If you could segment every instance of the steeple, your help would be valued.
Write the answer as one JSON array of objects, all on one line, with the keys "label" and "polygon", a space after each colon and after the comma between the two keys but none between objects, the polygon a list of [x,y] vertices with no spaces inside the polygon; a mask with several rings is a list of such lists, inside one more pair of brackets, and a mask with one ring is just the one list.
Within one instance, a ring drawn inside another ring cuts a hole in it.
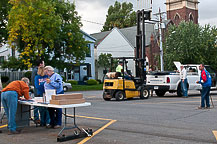
[{"label": "steeple", "polygon": [[196,24],[198,24],[198,0],[166,0],[166,2],[167,18],[168,19],[172,20],[174,24],[178,25],[181,21],[192,21]]}]

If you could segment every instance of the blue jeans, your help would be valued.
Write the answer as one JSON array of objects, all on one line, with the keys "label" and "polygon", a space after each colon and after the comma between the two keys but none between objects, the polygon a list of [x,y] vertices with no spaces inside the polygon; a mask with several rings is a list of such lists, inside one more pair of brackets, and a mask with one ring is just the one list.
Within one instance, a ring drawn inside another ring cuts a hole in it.
[{"label": "blue jeans", "polygon": [[206,87],[202,87],[201,98],[201,107],[205,107],[205,100],[206,102],[206,107],[210,107],[209,98],[210,91],[210,87],[208,86]]},{"label": "blue jeans", "polygon": [[[39,120],[39,112],[40,114],[40,123],[42,126],[46,126],[45,125],[50,123],[50,118],[49,113],[47,108],[43,107],[39,107],[35,106],[34,109],[34,120]],[[41,95],[37,95],[37,97],[43,97],[43,94],[39,94]]]},{"label": "blue jeans", "polygon": [[183,95],[183,96],[187,97],[188,95],[187,83],[187,79],[184,79],[184,83],[181,79],[181,87]]},{"label": "blue jeans", "polygon": [[16,116],[17,107],[18,97],[18,93],[15,91],[4,91],[6,92],[2,92],[2,98],[1,96],[2,103],[4,107],[4,109],[8,119],[8,129],[11,131],[16,131],[16,120],[15,122]]},{"label": "blue jeans", "polygon": [[39,120],[39,107],[38,106],[34,106],[34,120]]},{"label": "blue jeans", "polygon": [[40,117],[41,120],[40,123],[43,127],[44,126],[48,124],[50,124],[50,118],[48,109],[45,107],[39,107]]}]

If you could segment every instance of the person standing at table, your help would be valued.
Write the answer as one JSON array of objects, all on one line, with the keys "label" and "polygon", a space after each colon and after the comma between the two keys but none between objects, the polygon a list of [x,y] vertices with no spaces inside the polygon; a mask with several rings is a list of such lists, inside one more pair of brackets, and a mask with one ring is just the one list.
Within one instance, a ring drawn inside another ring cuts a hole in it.
[{"label": "person standing at table", "polygon": [[[37,65],[33,68],[33,69],[31,77],[31,82],[34,87],[34,97],[35,97],[39,96],[37,94],[37,90],[35,86],[35,77],[37,74],[38,68],[40,67],[44,67],[44,60],[42,59],[37,59],[35,64]],[[40,124],[39,115],[39,107],[35,106],[34,109],[34,119],[33,119],[36,124]]]},{"label": "person standing at table", "polygon": [[[50,66],[46,66],[45,69],[45,71],[49,78],[47,78],[45,84],[44,83],[45,89],[45,90],[54,89],[56,90],[56,94],[64,94],[64,92],[62,82],[62,77],[58,74],[54,72],[54,68]],[[48,127],[55,128],[60,128],[62,123],[62,109],[60,108],[48,108],[48,109],[50,116],[50,126]]]},{"label": "person standing at table", "polygon": [[[35,86],[37,90],[37,97],[43,97],[44,92],[45,94],[44,83],[45,83],[47,78],[48,78],[48,75],[45,75],[44,68],[45,67],[39,67],[38,70],[37,75],[35,77]],[[43,126],[48,126],[49,122],[50,124],[50,119],[48,109],[45,107],[38,107],[40,114],[40,125]]]},{"label": "person standing at table", "polygon": [[20,80],[22,81],[14,81],[10,83],[2,90],[2,94],[1,98],[4,109],[8,119],[8,125],[9,133],[7,134],[18,134],[21,132],[16,129],[16,125],[15,116],[16,118],[17,105],[18,99],[22,99],[21,96],[25,96],[23,97],[28,100],[30,99],[29,92],[29,79],[25,77]]}]

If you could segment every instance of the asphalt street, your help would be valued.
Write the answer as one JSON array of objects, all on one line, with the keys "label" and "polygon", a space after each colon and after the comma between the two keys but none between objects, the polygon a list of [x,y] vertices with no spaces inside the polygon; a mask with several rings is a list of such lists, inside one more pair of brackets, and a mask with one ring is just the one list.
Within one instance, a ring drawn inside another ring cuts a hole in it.
[{"label": "asphalt street", "polygon": [[[169,144],[200,144],[216,143],[215,133],[217,130],[217,92],[212,92],[212,98],[215,108],[200,110],[196,108],[200,105],[200,93],[197,91],[189,91],[189,98],[176,97],[176,94],[168,94],[164,97],[158,97],[155,95],[145,100],[141,100],[137,98],[130,100],[126,100],[118,102],[114,100],[108,101],[104,101],[102,97],[102,91],[85,91],[87,92],[82,92],[87,102],[91,102],[91,106],[78,108],[76,110],[76,123],[81,127],[93,129],[94,134],[92,137],[84,138],[63,142],[72,144],[77,143],[84,144],[82,143],[91,144]],[[25,142],[37,144],[40,143],[57,143],[56,138],[58,130],[42,128],[32,125],[28,128],[24,128],[24,130],[20,135],[10,136],[7,135],[5,127],[1,128],[3,132],[0,136],[1,144],[16,143],[25,143]],[[73,110],[69,111],[69,115],[73,115]],[[68,123],[72,123],[72,120],[68,120]]]}]

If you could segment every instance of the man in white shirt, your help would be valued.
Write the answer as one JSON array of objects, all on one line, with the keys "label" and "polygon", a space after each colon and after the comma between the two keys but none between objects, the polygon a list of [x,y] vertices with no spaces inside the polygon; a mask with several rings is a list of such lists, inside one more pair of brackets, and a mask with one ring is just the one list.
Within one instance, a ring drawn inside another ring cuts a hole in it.
[{"label": "man in white shirt", "polygon": [[187,98],[188,96],[187,81],[187,72],[183,65],[180,66],[181,70],[180,75],[181,83],[181,87],[183,95],[183,97]]}]

